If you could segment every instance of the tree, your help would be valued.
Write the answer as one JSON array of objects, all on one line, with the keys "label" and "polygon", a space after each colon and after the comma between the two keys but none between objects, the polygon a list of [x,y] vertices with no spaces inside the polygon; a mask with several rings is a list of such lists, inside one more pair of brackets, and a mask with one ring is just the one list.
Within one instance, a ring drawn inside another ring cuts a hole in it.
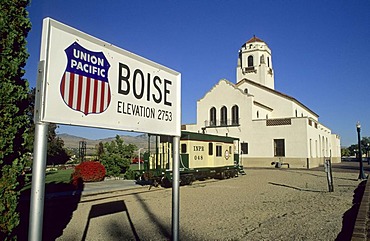
[{"label": "tree", "polygon": [[28,134],[29,122],[27,114],[28,101],[27,97],[29,90],[28,81],[23,78],[25,72],[24,69],[28,55],[26,48],[26,37],[31,27],[26,8],[29,2],[28,0],[1,0],[0,5],[0,90],[0,171],[0,240],[14,239],[14,229],[19,223],[19,215],[16,210],[18,203],[19,193],[20,187],[19,180],[22,175],[24,167],[26,148],[24,144]]},{"label": "tree", "polygon": [[[54,123],[50,123],[48,126],[48,135],[47,164],[50,165],[58,164],[62,164],[66,163],[69,159],[70,155],[64,148],[64,142],[61,138],[57,137],[56,130],[59,127]],[[35,134],[34,115],[35,101],[35,97],[36,89],[32,88],[28,94],[28,99],[29,105],[27,111],[28,118],[31,125],[29,129],[29,134],[25,144],[28,151],[33,152],[33,144]]]},{"label": "tree", "polygon": [[352,155],[351,154],[351,153],[349,149],[344,147],[342,148],[341,149],[341,156],[343,157]]},{"label": "tree", "polygon": [[[368,150],[370,153],[370,137],[362,137],[361,141],[360,142],[361,147],[361,151],[363,155],[367,155],[366,154]],[[345,151],[345,154],[348,155],[352,156],[356,156],[358,152],[358,143],[350,145],[348,148],[342,148],[342,157],[343,155],[343,151]],[[343,150],[343,149],[347,149],[348,150]],[[349,155],[348,153],[349,151]]]},{"label": "tree", "polygon": [[101,158],[104,153],[104,146],[103,142],[99,142],[96,146],[96,155],[99,161],[100,158],[101,160]]},{"label": "tree", "polygon": [[106,169],[107,176],[119,176],[120,173],[125,173],[129,168],[134,152],[137,148],[136,145],[130,144],[126,145],[119,135],[117,135],[115,140],[109,143],[110,142],[104,143],[104,151],[101,155],[100,160]]},{"label": "tree", "polygon": [[69,160],[70,156],[64,148],[64,141],[56,135],[56,129],[59,127],[55,124],[50,122],[48,129],[48,141],[47,160],[47,164],[49,165],[64,164]]}]

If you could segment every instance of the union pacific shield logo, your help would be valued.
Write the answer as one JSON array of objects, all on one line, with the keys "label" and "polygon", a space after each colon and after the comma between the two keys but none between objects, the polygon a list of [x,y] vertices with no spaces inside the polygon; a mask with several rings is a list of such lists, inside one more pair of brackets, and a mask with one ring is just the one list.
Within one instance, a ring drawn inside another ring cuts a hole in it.
[{"label": "union pacific shield logo", "polygon": [[102,52],[94,52],[86,49],[76,42],[65,49],[65,51],[67,58],[67,66],[61,81],[60,88],[61,95],[64,101],[71,109],[82,112],[86,115],[91,114],[98,114],[104,112],[109,106],[111,99],[111,93],[108,78],[108,72],[110,65]]}]

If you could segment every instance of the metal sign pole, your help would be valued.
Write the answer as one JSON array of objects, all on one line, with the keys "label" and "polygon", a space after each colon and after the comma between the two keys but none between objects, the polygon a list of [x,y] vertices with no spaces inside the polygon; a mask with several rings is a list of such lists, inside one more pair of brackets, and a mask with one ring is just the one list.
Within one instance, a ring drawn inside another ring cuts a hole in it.
[{"label": "metal sign pole", "polygon": [[32,241],[37,240],[42,240],[43,215],[44,207],[45,174],[46,167],[47,145],[48,129],[49,123],[40,121],[41,117],[41,111],[43,103],[43,84],[45,77],[45,68],[44,61],[40,61],[38,67],[38,71],[36,91],[35,102],[35,110],[34,114],[35,130],[34,147],[32,171],[32,184],[31,189],[30,210],[29,227],[28,240]]},{"label": "metal sign pole", "polygon": [[32,174],[32,180],[30,210],[29,227],[29,231],[28,240],[31,241],[38,240],[42,240],[43,215],[44,207],[45,176],[46,162],[47,145],[48,123],[36,123],[35,136],[34,150],[34,154]]},{"label": "metal sign pole", "polygon": [[179,239],[179,183],[180,179],[179,164],[179,145],[180,137],[174,137],[173,140],[173,158],[172,169],[173,175],[172,202],[172,240],[174,241],[178,241]]}]

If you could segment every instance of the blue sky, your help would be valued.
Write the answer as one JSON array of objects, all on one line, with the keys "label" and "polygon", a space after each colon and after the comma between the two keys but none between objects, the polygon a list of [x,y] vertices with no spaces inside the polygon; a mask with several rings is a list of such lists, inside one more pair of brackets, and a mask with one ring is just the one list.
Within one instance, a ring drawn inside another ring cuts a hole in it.
[{"label": "blue sky", "polygon": [[[275,89],[286,94],[294,97],[319,115],[319,121],[341,137],[342,145],[347,146],[357,142],[356,122],[360,120],[363,136],[370,136],[370,58],[370,0],[345,1],[293,0],[248,1],[244,0],[216,1],[175,0],[109,1],[35,0],[28,6],[32,27],[27,39],[30,56],[26,66],[26,77],[32,86],[36,86],[36,75],[40,49],[42,21],[44,17],[50,17],[112,44],[180,72],[182,76],[182,123],[196,123],[196,102],[222,78],[235,83],[238,51],[241,46],[254,35],[265,41],[272,51],[272,61],[275,74]],[[97,139],[114,136],[122,132],[108,130],[66,126],[60,126],[57,133],[67,133],[91,139]]]}]

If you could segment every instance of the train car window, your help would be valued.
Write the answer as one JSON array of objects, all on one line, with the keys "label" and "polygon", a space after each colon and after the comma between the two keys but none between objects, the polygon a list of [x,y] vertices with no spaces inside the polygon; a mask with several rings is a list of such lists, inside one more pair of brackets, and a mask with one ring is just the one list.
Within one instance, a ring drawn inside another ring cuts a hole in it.
[{"label": "train car window", "polygon": [[220,145],[216,145],[216,156],[218,157],[222,156],[222,146]]},{"label": "train car window", "polygon": [[229,151],[230,155],[232,152],[232,148],[233,147],[229,146]]},{"label": "train car window", "polygon": [[210,142],[208,145],[208,153],[211,157],[213,154],[213,143]]},{"label": "train car window", "polygon": [[181,153],[186,153],[187,151],[187,145],[185,144],[181,144]]}]

